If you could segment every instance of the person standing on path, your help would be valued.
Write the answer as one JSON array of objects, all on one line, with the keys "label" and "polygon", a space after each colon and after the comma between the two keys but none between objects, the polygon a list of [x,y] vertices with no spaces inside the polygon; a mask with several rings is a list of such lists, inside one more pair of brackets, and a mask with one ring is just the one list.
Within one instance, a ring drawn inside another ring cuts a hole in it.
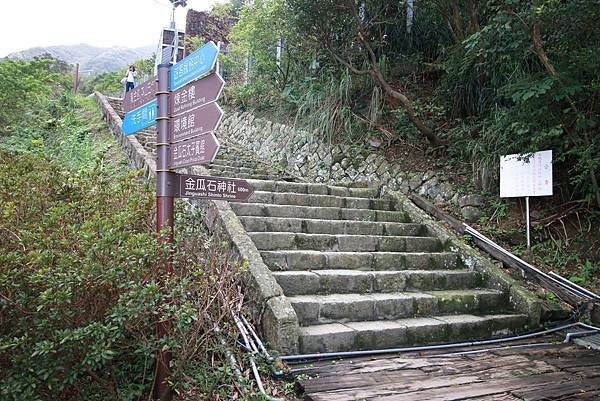
[{"label": "person standing on path", "polygon": [[135,86],[135,80],[137,76],[136,69],[135,71],[135,66],[131,65],[130,65],[126,74],[125,79],[126,86],[125,90],[126,94],[131,88],[132,90]]}]

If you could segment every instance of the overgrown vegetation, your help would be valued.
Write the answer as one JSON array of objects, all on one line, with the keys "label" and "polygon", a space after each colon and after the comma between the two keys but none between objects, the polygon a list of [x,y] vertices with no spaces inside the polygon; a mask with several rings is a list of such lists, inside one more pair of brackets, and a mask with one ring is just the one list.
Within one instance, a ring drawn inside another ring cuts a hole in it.
[{"label": "overgrown vegetation", "polygon": [[[0,140],[0,301],[0,398],[4,400],[135,400],[148,399],[153,383],[156,352],[159,348],[173,352],[171,384],[180,400],[204,399],[221,400],[253,396],[240,394],[236,379],[225,356],[226,346],[235,354],[238,350],[230,313],[242,305],[238,279],[241,268],[229,257],[228,244],[205,237],[200,216],[191,216],[182,209],[177,212],[176,249],[159,248],[153,222],[155,198],[153,189],[135,172],[128,171],[126,160],[108,134],[93,100],[69,95],[71,81],[54,76],[47,62],[22,62],[17,77],[4,77],[10,80],[21,79],[31,85],[26,91],[31,101],[23,107],[21,114],[6,115],[7,128]],[[172,329],[166,337],[158,338],[155,324],[168,321]],[[165,279],[164,262],[172,254],[175,274]]]},{"label": "overgrown vegetation", "polygon": [[[598,41],[600,34],[594,23],[600,16],[600,4],[591,0],[551,1],[494,0],[484,1],[415,0],[412,19],[407,11],[408,2],[371,1],[367,2],[353,1],[257,0],[242,10],[241,17],[232,34],[234,56],[229,60],[240,79],[239,84],[230,86],[230,98],[236,106],[264,110],[276,109],[337,140],[377,135],[393,142],[421,142],[415,132],[421,132],[433,145],[447,144],[441,152],[449,159],[473,164],[476,170],[485,169],[492,178],[489,189],[493,186],[500,155],[554,149],[556,171],[562,172],[558,180],[568,198],[585,199],[600,206],[600,193],[597,182],[600,171],[600,142],[598,138],[598,84],[600,78]],[[284,43],[283,55],[277,57],[277,43]],[[246,61],[250,54],[253,64],[248,77]]]}]

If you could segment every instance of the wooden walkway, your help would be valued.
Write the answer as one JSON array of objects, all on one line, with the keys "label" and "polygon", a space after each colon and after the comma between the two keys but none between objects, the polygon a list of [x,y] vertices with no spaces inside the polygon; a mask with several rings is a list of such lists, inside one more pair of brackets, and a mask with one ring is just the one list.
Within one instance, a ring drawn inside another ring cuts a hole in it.
[{"label": "wooden walkway", "polygon": [[455,350],[436,355],[409,355],[341,360],[293,366],[291,371],[306,400],[318,401],[365,400],[392,401],[473,400],[480,401],[600,400],[600,352],[572,344],[539,344],[532,348],[496,348],[490,351],[457,355]]}]

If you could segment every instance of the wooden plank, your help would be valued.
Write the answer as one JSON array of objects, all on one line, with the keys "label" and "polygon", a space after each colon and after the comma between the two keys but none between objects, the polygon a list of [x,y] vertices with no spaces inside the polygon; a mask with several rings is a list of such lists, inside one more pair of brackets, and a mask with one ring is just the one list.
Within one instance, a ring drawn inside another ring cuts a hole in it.
[{"label": "wooden plank", "polygon": [[540,401],[549,399],[559,399],[565,396],[575,396],[590,391],[597,391],[600,387],[600,378],[592,378],[594,379],[575,380],[567,382],[557,383],[550,383],[542,388],[532,389],[525,389],[513,391],[510,393],[516,396],[531,401]]},{"label": "wooden plank", "polygon": [[[433,389],[460,386],[464,389],[475,383],[490,383],[510,381],[512,383],[527,382],[531,380],[544,382],[547,380],[538,378],[545,375],[555,375],[560,374],[562,378],[569,375],[554,372],[548,364],[546,370],[533,366],[528,361],[515,366],[508,366],[501,369],[490,369],[483,372],[475,370],[475,372],[469,375],[464,374],[451,376],[437,373],[433,376],[416,378],[412,380],[380,380],[363,375],[365,384],[360,382],[360,377],[356,377],[352,381],[346,382],[340,377],[337,383],[330,377],[324,384],[318,379],[309,380],[304,389],[311,397],[325,393],[330,395],[332,400],[345,399],[349,397],[368,398],[367,395],[381,397],[401,394],[405,395],[411,393]],[[494,389],[493,395],[497,392],[505,392],[511,388],[500,387]],[[520,373],[521,377],[515,378],[515,373]],[[543,362],[537,362],[540,366]],[[483,395],[488,395],[484,391]]]},{"label": "wooden plank", "polygon": [[563,397],[556,401],[593,401],[591,400],[596,401],[600,400],[600,390],[596,390],[598,391],[591,391],[580,393],[575,394],[568,396]]},{"label": "wooden plank", "polygon": [[[518,378],[478,382],[460,386],[438,388],[402,394],[402,401],[451,401],[468,399],[487,396],[489,397],[505,393],[512,389],[518,389],[539,386],[546,386],[547,384],[565,381],[569,380],[569,375],[561,372],[535,376],[526,379]],[[389,397],[382,397],[376,399],[379,401],[393,401],[396,394]],[[362,397],[368,400],[372,398],[367,397]]]}]

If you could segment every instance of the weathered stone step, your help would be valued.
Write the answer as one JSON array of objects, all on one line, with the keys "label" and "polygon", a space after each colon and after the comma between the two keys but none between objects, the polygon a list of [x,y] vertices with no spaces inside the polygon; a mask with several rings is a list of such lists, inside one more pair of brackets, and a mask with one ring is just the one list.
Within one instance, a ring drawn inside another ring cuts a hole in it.
[{"label": "weathered stone step", "polygon": [[370,271],[425,270],[451,270],[462,268],[459,264],[459,259],[457,253],[447,252],[433,253],[415,252],[411,253],[395,252],[330,252],[286,250],[287,251],[261,251],[261,255],[265,264],[273,271],[344,269]]},{"label": "weathered stone step", "polygon": [[231,203],[231,207],[238,216],[286,217],[312,219],[337,220],[371,221],[386,222],[410,222],[407,214],[403,211],[392,211],[327,207],[296,206],[292,205],[277,205],[257,203]]},{"label": "weathered stone step", "polygon": [[260,167],[256,166],[254,167],[238,166],[234,167],[211,164],[205,167],[216,174],[232,173],[233,174],[262,174],[260,175],[276,174],[273,170],[265,167]]},{"label": "weathered stone step", "polygon": [[342,197],[367,198],[377,198],[379,195],[379,189],[375,187],[369,187],[353,188],[341,186],[335,186],[320,184],[296,182],[278,181],[250,180],[249,181],[257,191],[280,192],[285,192],[320,195],[330,195]]},{"label": "weathered stone step", "polygon": [[387,252],[415,252],[420,251],[435,252],[441,250],[441,243],[438,238],[432,237],[390,236],[352,235],[311,234],[280,232],[248,232],[258,250],[305,250],[362,252],[360,251]]},{"label": "weathered stone step", "polygon": [[478,290],[468,289],[466,290],[455,290],[420,292],[406,292],[359,294],[302,295],[288,297],[297,315],[301,326],[336,322],[357,321],[390,320],[412,317],[451,314],[467,314],[492,313],[503,310],[506,306],[506,297],[501,291],[485,289]]},{"label": "weathered stone step", "polygon": [[236,158],[238,159],[233,160],[220,158],[216,158],[208,167],[212,166],[219,167],[244,167],[248,168],[263,167],[266,165],[261,164],[252,160],[247,160]]},{"label": "weathered stone step", "polygon": [[527,324],[527,316],[519,314],[495,314],[475,315],[458,315],[436,316],[425,318],[409,318],[390,321],[368,321],[314,325],[300,328],[300,352],[304,354],[313,353],[336,352],[390,348],[448,342],[449,341],[465,341],[511,334],[518,332]]},{"label": "weathered stone step", "polygon": [[290,218],[247,216],[239,216],[240,220],[247,231],[252,232],[268,231],[275,232],[290,232],[320,234],[341,234],[372,235],[419,236],[423,236],[427,233],[425,226],[415,223],[392,223],[363,221],[330,220]]},{"label": "weathered stone step", "polygon": [[243,179],[266,180],[279,180],[283,181],[287,180],[292,181],[296,180],[296,178],[291,176],[280,175],[274,174],[262,174],[244,173],[226,172],[222,172],[214,175],[219,176],[234,178]]},{"label": "weathered stone step", "polygon": [[297,271],[277,271],[273,273],[278,283],[282,288],[286,296],[335,293],[377,293],[408,291],[454,290],[474,288],[483,285],[481,274],[471,270],[413,270],[385,271],[333,270]]},{"label": "weathered stone step", "polygon": [[340,197],[332,195],[301,194],[295,193],[277,192],[255,191],[253,195],[250,197],[249,201],[255,203],[262,203],[286,205],[305,206],[346,208],[357,209],[368,209],[396,211],[396,202],[388,199],[375,199],[356,197]]}]

